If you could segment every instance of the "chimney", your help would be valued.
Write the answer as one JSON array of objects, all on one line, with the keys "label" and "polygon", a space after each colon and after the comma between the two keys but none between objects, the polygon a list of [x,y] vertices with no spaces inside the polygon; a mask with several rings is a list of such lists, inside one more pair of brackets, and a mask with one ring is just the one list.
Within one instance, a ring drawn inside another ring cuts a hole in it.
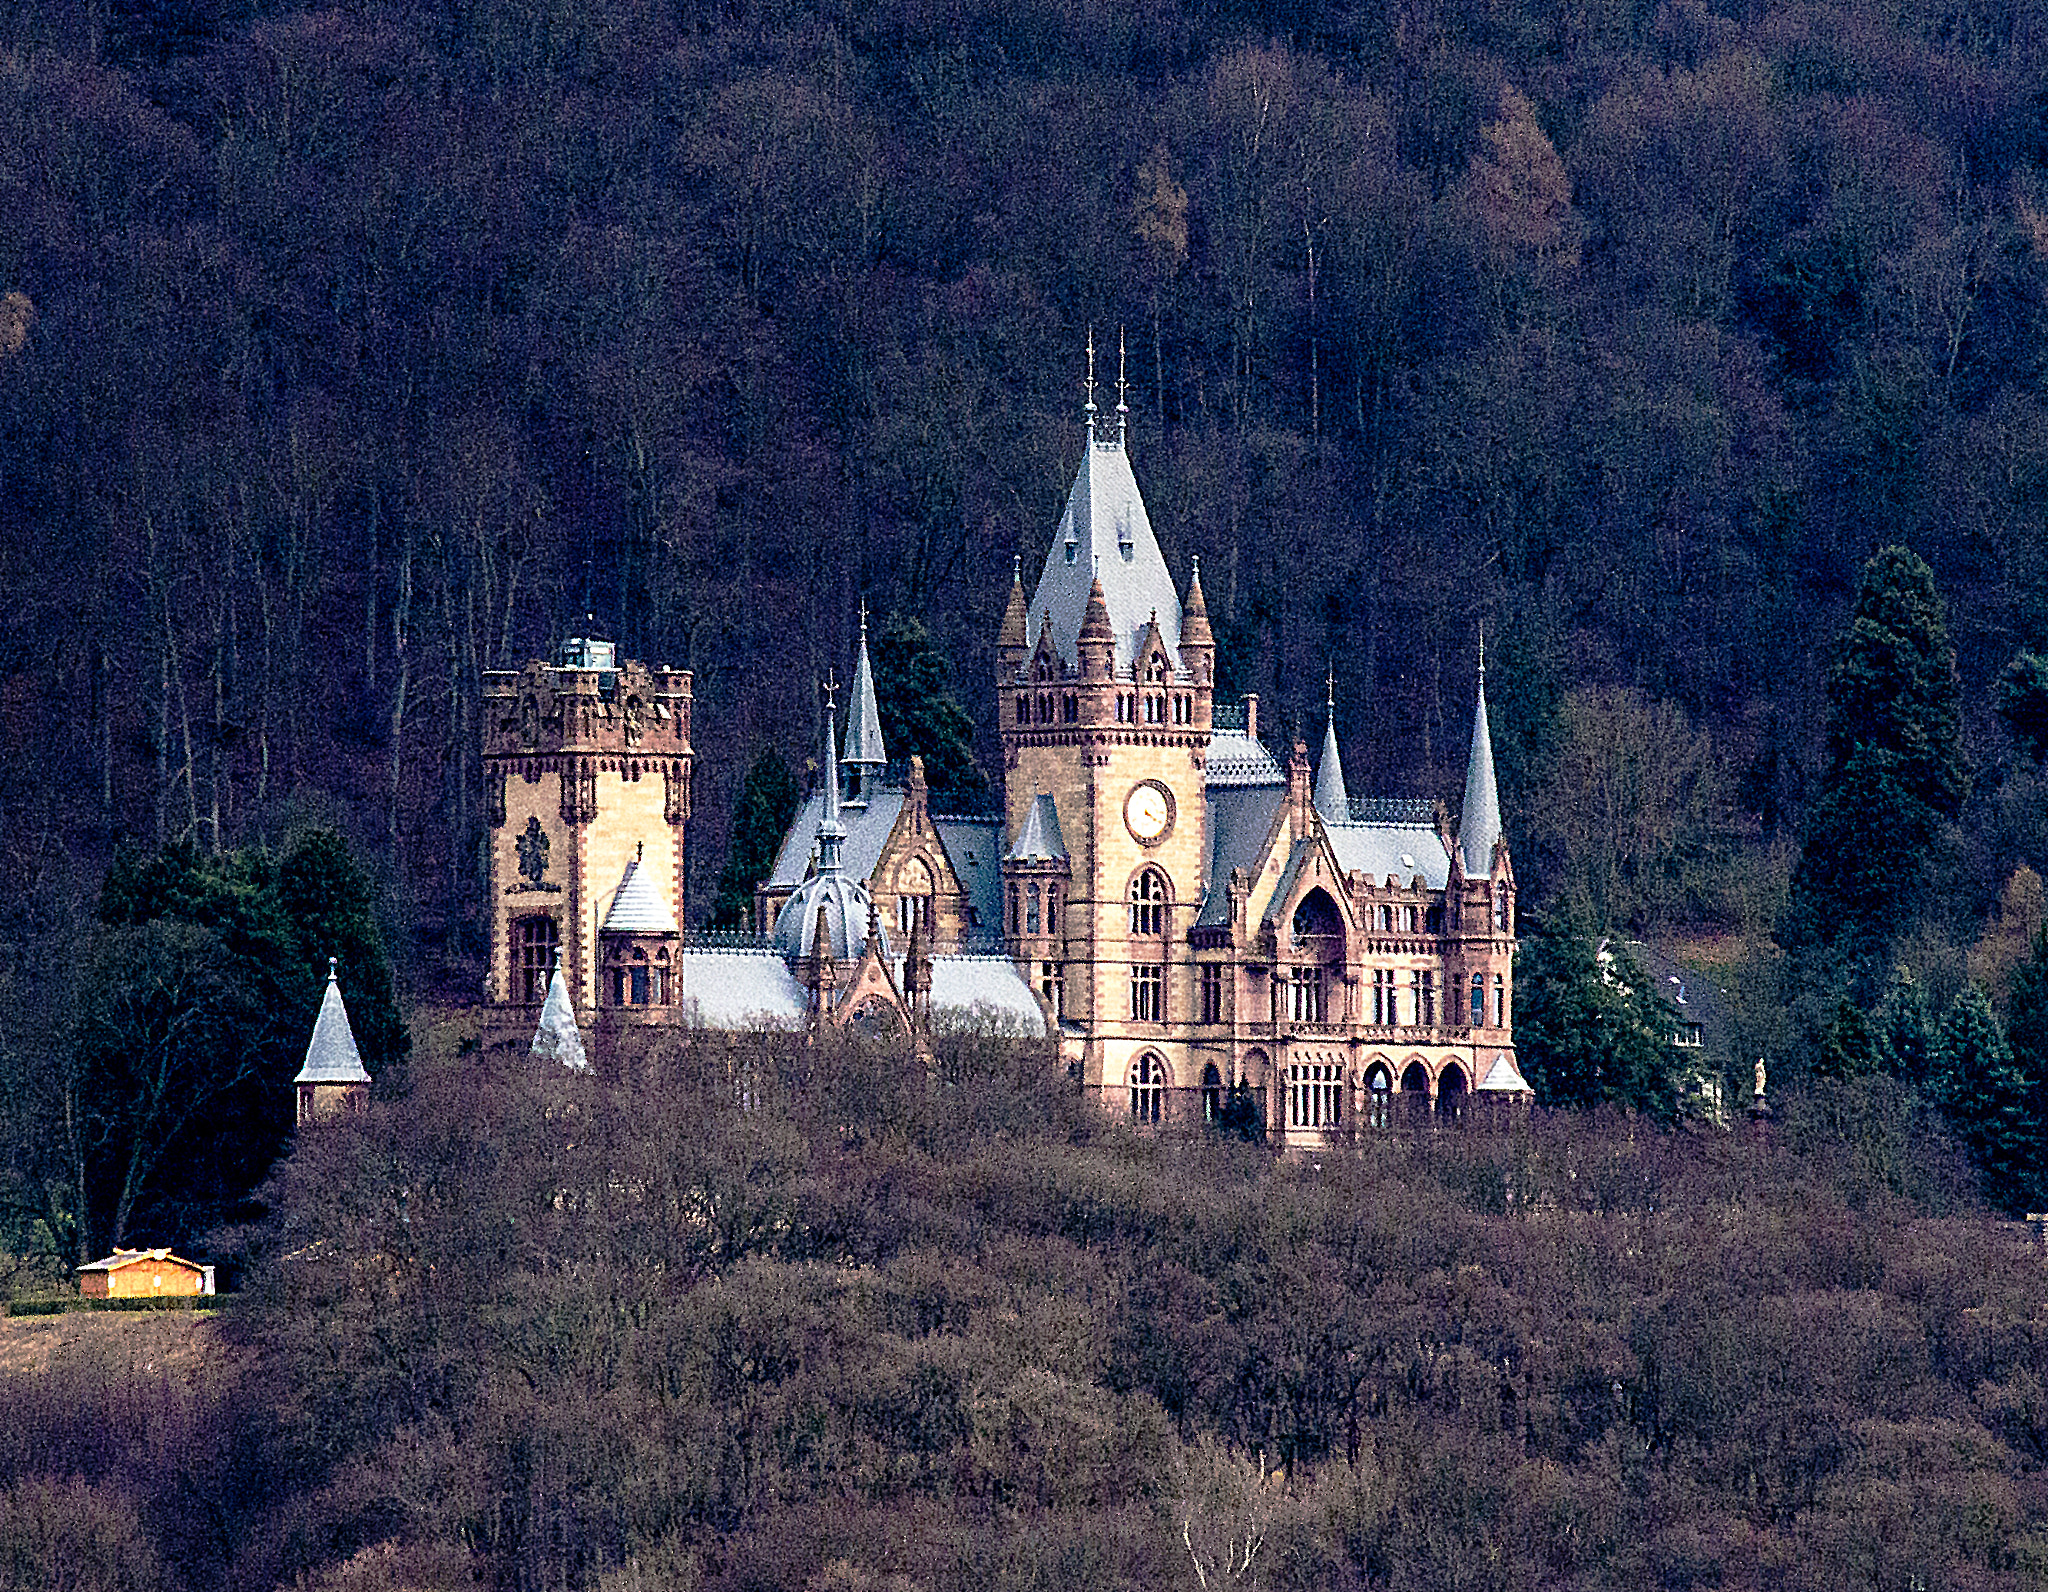
[{"label": "chimney", "polygon": [[1246,734],[1252,739],[1256,740],[1258,736],[1258,696],[1254,693],[1249,693],[1244,697],[1246,720]]}]

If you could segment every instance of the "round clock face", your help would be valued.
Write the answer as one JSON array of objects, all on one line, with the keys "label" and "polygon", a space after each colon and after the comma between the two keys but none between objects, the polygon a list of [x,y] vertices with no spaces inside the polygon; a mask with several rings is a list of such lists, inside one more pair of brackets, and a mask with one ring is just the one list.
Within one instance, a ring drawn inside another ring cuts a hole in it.
[{"label": "round clock face", "polygon": [[1149,781],[1135,786],[1127,796],[1124,809],[1127,826],[1134,837],[1143,843],[1150,844],[1162,839],[1170,830],[1173,820],[1173,803],[1170,795],[1163,786]]}]

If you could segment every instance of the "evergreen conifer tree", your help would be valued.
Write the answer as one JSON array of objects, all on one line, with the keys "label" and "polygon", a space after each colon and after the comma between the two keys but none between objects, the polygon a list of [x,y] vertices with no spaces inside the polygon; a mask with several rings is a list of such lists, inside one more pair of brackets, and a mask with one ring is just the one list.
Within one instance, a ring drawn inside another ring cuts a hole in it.
[{"label": "evergreen conifer tree", "polygon": [[1896,977],[1872,1025],[1876,1062],[1884,1071],[1916,1084],[1928,1077],[1934,1062],[1935,1030],[1919,983],[1903,969]]},{"label": "evergreen conifer tree", "polygon": [[987,780],[974,760],[972,720],[954,694],[949,665],[920,621],[893,612],[876,631],[873,654],[877,699],[884,742],[894,759],[922,756],[932,799],[941,805],[977,806],[988,792]]},{"label": "evergreen conifer tree", "polygon": [[[772,872],[779,845],[798,809],[801,798],[789,766],[775,749],[762,750],[748,770],[734,815],[726,862],[720,873],[711,922],[713,928],[738,929],[748,925],[753,910],[755,888]],[[761,924],[754,927],[763,931],[770,925]]]},{"label": "evergreen conifer tree", "polygon": [[1959,809],[1969,784],[1962,750],[1960,689],[1943,606],[1928,565],[1908,549],[1887,546],[1869,560],[1828,681],[1828,767],[1809,815],[1802,855],[1794,876],[1790,938],[1808,951],[1809,983],[1867,994],[1888,946],[1913,923],[1926,899],[1930,850]]},{"label": "evergreen conifer tree", "polygon": [[1996,709],[2023,750],[2037,760],[2048,755],[2048,658],[2032,651],[2022,651],[2013,658],[1999,676],[1995,698]]},{"label": "evergreen conifer tree", "polygon": [[2014,1063],[2025,1091],[2025,1120],[2027,1127],[2025,1158],[2027,1173],[2020,1191],[2029,1210],[2048,1209],[2048,927],[2035,938],[2031,956],[2015,970],[2011,980],[2008,1007],[2007,1037]]},{"label": "evergreen conifer tree", "polygon": [[1986,1198],[2001,1209],[2014,1212],[2025,1209],[2039,1173],[2030,1155],[2034,1133],[2028,1118],[2028,1089],[1984,991],[1972,984],[1954,1000],[1942,1026],[1928,1091],[1969,1153],[1977,1169]]},{"label": "evergreen conifer tree", "polygon": [[1655,992],[1653,982],[1624,948],[1609,941],[1604,959],[1596,936],[1570,929],[1548,932],[1525,932],[1517,970],[1516,1039],[1523,1068],[1541,1101],[1585,1110],[1607,1102],[1669,1121],[1677,1109],[1671,1040],[1678,1019],[1675,1010]]}]

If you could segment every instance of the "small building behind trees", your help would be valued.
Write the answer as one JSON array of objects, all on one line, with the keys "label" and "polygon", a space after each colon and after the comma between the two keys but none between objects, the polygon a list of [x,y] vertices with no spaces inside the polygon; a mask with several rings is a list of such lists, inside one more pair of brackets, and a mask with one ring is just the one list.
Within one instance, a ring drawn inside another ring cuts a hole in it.
[{"label": "small building behind trees", "polygon": [[209,1296],[215,1293],[215,1268],[180,1258],[167,1248],[139,1249],[116,1249],[111,1256],[80,1266],[80,1293],[88,1299],[134,1299]]}]

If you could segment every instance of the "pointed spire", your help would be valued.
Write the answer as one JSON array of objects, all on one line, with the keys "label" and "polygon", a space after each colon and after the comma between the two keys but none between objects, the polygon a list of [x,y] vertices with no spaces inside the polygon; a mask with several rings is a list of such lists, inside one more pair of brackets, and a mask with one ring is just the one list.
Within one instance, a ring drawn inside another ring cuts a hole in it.
[{"label": "pointed spire", "polygon": [[1126,333],[1124,327],[1119,328],[1119,372],[1117,380],[1116,439],[1119,446],[1126,446],[1128,417],[1126,369]]},{"label": "pointed spire", "polygon": [[840,868],[839,850],[847,832],[841,820],[835,726],[837,681],[829,676],[824,687],[827,699],[824,721],[824,746],[822,762],[823,788],[823,809],[817,832],[819,847],[818,872],[835,874]]},{"label": "pointed spire", "polygon": [[999,633],[997,644],[999,648],[1023,650],[1028,644],[1027,598],[1021,583],[1021,555],[1017,555],[1013,569],[1013,584]]},{"label": "pointed spire", "polygon": [[1464,874],[1469,878],[1486,878],[1492,873],[1494,847],[1502,832],[1485,692],[1485,670],[1482,631],[1476,705],[1463,806],[1460,817],[1459,838]]},{"label": "pointed spire", "polygon": [[886,768],[887,758],[883,741],[867,636],[867,609],[863,599],[860,606],[860,639],[855,676],[850,697],[846,749],[839,764],[853,771],[852,800],[865,802],[867,771]]},{"label": "pointed spire", "polygon": [[656,882],[654,873],[644,865],[644,844],[627,864],[602,927],[604,933],[656,934],[673,935],[680,932],[677,918]]},{"label": "pointed spire", "polygon": [[1113,644],[1115,636],[1111,623],[1104,589],[1100,579],[1096,578],[1092,582],[1079,635],[1081,640]]},{"label": "pointed spire", "polygon": [[589,1071],[589,1064],[563,972],[558,961],[552,974],[531,1048],[532,1055],[554,1060],[570,1070],[580,1072]]},{"label": "pointed spire", "polygon": [[336,960],[330,957],[328,979],[301,1071],[293,1081],[298,1084],[319,1083],[369,1083],[370,1078],[362,1063],[338,984]]},{"label": "pointed spire", "polygon": [[1350,809],[1334,722],[1334,672],[1332,668],[1326,684],[1326,729],[1314,787],[1314,806],[1326,823],[1344,823],[1349,821]]},{"label": "pointed spire", "polygon": [[1087,329],[1085,390],[1086,398],[1084,406],[1085,425],[1089,442],[1094,442],[1097,408],[1094,395],[1096,383],[1094,369],[1095,353],[1092,331],[1092,322]]}]

